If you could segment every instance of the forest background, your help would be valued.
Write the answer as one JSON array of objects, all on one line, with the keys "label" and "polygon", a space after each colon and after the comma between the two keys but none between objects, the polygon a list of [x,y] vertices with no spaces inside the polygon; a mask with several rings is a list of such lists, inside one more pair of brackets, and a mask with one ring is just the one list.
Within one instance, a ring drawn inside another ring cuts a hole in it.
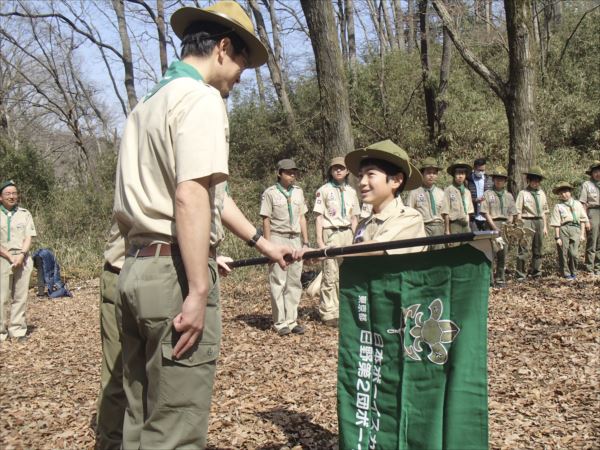
[{"label": "forest background", "polygon": [[[514,191],[523,185],[522,169],[535,162],[549,174],[542,186],[548,191],[560,179],[579,185],[587,178],[583,173],[593,159],[600,159],[600,1],[596,0],[247,0],[239,2],[246,8],[269,52],[269,63],[260,70],[247,71],[228,103],[230,122],[230,189],[238,205],[256,225],[261,192],[275,180],[275,161],[292,156],[302,169],[300,180],[311,210],[313,194],[321,183],[330,157],[388,138],[402,146],[415,161],[434,155],[444,167],[458,158],[488,157],[488,167],[508,166]],[[110,223],[119,135],[127,114],[179,54],[179,45],[167,22],[172,12],[183,5],[208,6],[213,1],[150,0],[6,0],[0,6],[0,179],[14,178],[22,194],[21,204],[32,211],[39,233],[34,245],[54,249],[69,277],[93,278],[100,272],[102,253]],[[242,241],[227,238],[221,251],[236,258],[254,254]],[[442,186],[450,179],[443,173],[438,183]]]}]

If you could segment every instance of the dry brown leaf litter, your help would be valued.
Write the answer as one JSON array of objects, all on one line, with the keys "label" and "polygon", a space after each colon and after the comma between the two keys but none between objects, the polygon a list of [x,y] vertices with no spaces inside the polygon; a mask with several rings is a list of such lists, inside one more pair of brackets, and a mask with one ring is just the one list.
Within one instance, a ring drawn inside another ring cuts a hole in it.
[{"label": "dry brown leaf litter", "polygon": [[[556,277],[520,284],[510,284],[507,289],[491,291],[489,327],[490,442],[493,449],[593,449],[600,443],[600,395],[598,375],[600,371],[600,279],[582,276],[577,282],[568,283]],[[336,378],[337,334],[335,330],[321,326],[317,320],[317,300],[304,298],[299,316],[308,329],[305,335],[280,338],[270,330],[270,304],[265,280],[243,283],[225,280],[222,287],[224,336],[215,389],[209,434],[211,449],[335,449],[337,440],[335,383]],[[31,337],[26,343],[5,342],[0,344],[0,446],[3,450],[26,448],[93,448],[95,436],[93,429],[96,396],[99,383],[98,282],[94,280],[76,287],[74,299],[40,300],[31,295],[28,314]]]}]

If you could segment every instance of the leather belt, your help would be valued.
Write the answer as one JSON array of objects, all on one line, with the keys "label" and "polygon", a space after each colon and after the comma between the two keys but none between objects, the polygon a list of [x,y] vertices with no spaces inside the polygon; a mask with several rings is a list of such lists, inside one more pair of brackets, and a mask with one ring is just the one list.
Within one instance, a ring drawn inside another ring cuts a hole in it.
[{"label": "leather belt", "polygon": [[271,233],[275,235],[292,239],[299,237],[300,233],[298,232],[283,232],[271,231]]},{"label": "leather belt", "polygon": [[541,216],[537,216],[535,217],[522,217],[522,219],[529,220],[541,220],[542,218]]},{"label": "leather belt", "polygon": [[[139,249],[133,248],[130,250],[129,255],[139,258],[141,257],[168,256],[181,256],[180,250],[177,244],[164,244],[156,243],[143,247]],[[216,259],[216,248],[210,246],[209,251],[209,257]]]},{"label": "leather belt", "polygon": [[342,231],[349,230],[352,228],[349,226],[343,226],[339,227],[332,227],[326,228],[324,229],[336,231]]},{"label": "leather belt", "polygon": [[107,271],[114,274],[119,275],[121,270],[113,266],[107,262],[105,262],[103,268],[103,270]]}]

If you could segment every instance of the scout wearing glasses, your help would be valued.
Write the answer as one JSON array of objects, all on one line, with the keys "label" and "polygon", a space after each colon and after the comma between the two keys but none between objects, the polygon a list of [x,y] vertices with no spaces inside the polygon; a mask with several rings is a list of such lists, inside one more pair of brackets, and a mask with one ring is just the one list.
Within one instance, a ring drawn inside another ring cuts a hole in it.
[{"label": "scout wearing glasses", "polygon": [[[469,221],[470,214],[474,213],[473,205],[470,191],[465,187],[465,181],[472,169],[470,165],[462,160],[457,160],[447,169],[447,173],[453,177],[453,183],[445,189],[446,201],[446,207],[442,212],[445,222],[445,234],[467,233],[471,232]],[[455,246],[459,244],[449,244],[449,246]]]},{"label": "scout wearing glasses", "polygon": [[123,382],[127,403],[124,421],[122,449],[149,448],[205,448],[212,391],[221,338],[221,315],[216,250],[224,235],[222,224],[277,263],[286,266],[285,255],[297,258],[292,249],[273,244],[261,237],[227,194],[225,183],[228,177],[229,125],[224,101],[246,68],[261,66],[267,59],[267,50],[254,33],[252,22],[239,4],[224,0],[204,9],[185,7],[176,11],[171,18],[172,29],[182,42],[182,60],[172,63],[164,77],[129,114],[123,134],[117,167],[114,212],[121,234],[130,245],[118,282],[121,304],[116,313],[122,330]]},{"label": "scout wearing glasses", "polygon": [[[496,167],[491,174],[493,184],[493,188],[484,192],[483,199],[480,210],[486,219],[490,229],[496,231],[501,232],[505,223],[512,223],[517,213],[514,199],[511,193],[506,191],[506,184],[508,177],[506,169],[502,167]],[[505,267],[506,257],[508,253],[508,246],[505,241],[501,248],[498,248],[495,254],[495,267],[494,280],[497,285],[505,285]]]},{"label": "scout wearing glasses", "polygon": [[586,172],[591,179],[583,183],[580,195],[579,200],[585,207],[589,220],[586,224],[587,234],[585,260],[585,267],[587,272],[594,273],[600,276],[600,161],[594,161]]},{"label": "scout wearing glasses", "polygon": [[534,234],[532,238],[531,250],[524,246],[519,245],[517,259],[517,280],[524,280],[527,275],[526,266],[531,252],[531,261],[529,273],[532,277],[537,278],[541,277],[542,273],[541,269],[542,261],[543,237],[547,235],[547,216],[549,209],[546,196],[543,190],[540,188],[541,182],[544,178],[544,174],[540,167],[531,167],[525,174],[528,185],[526,189],[520,191],[517,196],[516,205],[518,215],[518,219],[523,221],[523,226],[534,230]]},{"label": "scout wearing glasses", "polygon": [[[290,159],[283,159],[277,163],[277,183],[264,191],[260,208],[265,238],[279,244],[298,249],[308,246],[308,236],[305,215],[307,211],[303,190],[295,183],[298,170],[294,161]],[[281,336],[293,333],[302,335],[306,329],[297,322],[299,301],[302,293],[301,277],[303,265],[301,261],[290,265],[286,271],[276,265],[271,265],[269,271],[269,280],[272,304],[273,325],[276,332]]]},{"label": "scout wearing glasses", "polygon": [[550,218],[550,226],[554,228],[555,239],[557,247],[558,260],[560,273],[566,280],[575,280],[579,246],[579,241],[585,239],[585,226],[589,220],[583,206],[579,201],[572,198],[573,185],[563,181],[558,183],[554,188],[552,192],[559,197],[560,202],[555,205]]},{"label": "scout wearing glasses", "polygon": [[[434,158],[427,158],[419,165],[423,180],[423,185],[409,192],[407,202],[410,207],[414,208],[422,215],[424,222],[427,236],[437,236],[444,235],[445,227],[442,213],[446,208],[446,197],[444,191],[435,185],[440,167],[437,163]],[[430,246],[430,250],[443,249],[444,245]]]},{"label": "scout wearing glasses", "polygon": [[[351,152],[345,158],[346,166],[359,180],[360,194],[362,201],[372,205],[372,215],[360,221],[354,236],[354,243],[382,242],[395,240],[408,239],[426,236],[423,218],[416,210],[403,204],[400,194],[404,189],[414,189],[420,186],[422,182],[421,174],[415,166],[411,164],[406,152],[390,140],[386,140],[371,145],[364,149]],[[384,254],[392,254],[413,253],[426,250],[425,246],[399,249],[385,250]],[[380,254],[383,252],[374,252],[371,254]]]},{"label": "scout wearing glasses", "polygon": [[[318,248],[324,248],[330,246],[343,246],[351,244],[358,220],[360,208],[356,191],[347,183],[348,173],[343,157],[336,157],[331,160],[328,170],[328,182],[318,189],[313,210],[316,215],[316,236]],[[323,263],[323,275],[321,284],[319,314],[324,324],[335,327],[338,321],[339,311],[339,266],[343,260],[339,258],[326,258]]]},{"label": "scout wearing glasses", "polygon": [[[11,179],[0,184],[0,340],[3,341],[10,337],[20,341],[26,340],[27,325],[25,316],[30,277],[33,270],[33,263],[29,253],[32,240],[36,233],[31,213],[18,205],[19,195],[16,185]],[[7,328],[5,313],[10,306]]]}]

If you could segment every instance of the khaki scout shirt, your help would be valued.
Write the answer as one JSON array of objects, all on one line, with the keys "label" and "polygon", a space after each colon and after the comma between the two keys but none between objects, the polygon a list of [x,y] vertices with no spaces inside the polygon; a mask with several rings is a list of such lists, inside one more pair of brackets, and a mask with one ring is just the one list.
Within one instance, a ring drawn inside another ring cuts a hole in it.
[{"label": "khaki scout shirt", "polygon": [[345,215],[343,217],[341,205],[342,193],[341,189],[335,186],[330,183],[326,183],[317,190],[313,211],[317,213],[323,215],[323,228],[327,229],[330,228],[347,227],[351,226],[351,222],[352,216],[356,216],[360,214],[360,208],[358,198],[355,190],[347,184],[342,187],[344,196]]},{"label": "khaki scout shirt", "polygon": [[360,213],[359,217],[361,218],[359,219],[365,219],[371,216],[372,212],[372,205],[368,203],[363,203],[361,207]]},{"label": "khaki scout shirt", "polygon": [[10,241],[8,241],[9,230],[8,225],[9,217],[2,211],[0,211],[0,245],[10,252],[21,251],[23,247],[23,243],[26,237],[32,237],[37,235],[31,213],[27,210],[18,206],[15,212],[10,212]]},{"label": "khaki scout shirt", "polygon": [[[210,177],[211,228],[220,228],[214,224],[220,221],[218,204],[223,202],[224,190],[215,188],[228,177],[229,125],[224,102],[218,90],[201,81],[183,76],[170,82],[145,101],[140,101],[128,117],[121,144],[117,170],[114,211],[121,230],[132,245],[141,246],[157,242],[173,243],[177,240],[175,222],[175,192],[178,183],[189,180]],[[218,239],[211,241],[211,246],[216,246]]]},{"label": "khaki scout shirt", "polygon": [[443,221],[441,214],[445,208],[446,198],[443,190],[435,186],[431,187],[436,210],[436,214],[434,216],[430,200],[429,189],[422,187],[412,190],[408,194],[408,198],[407,202],[408,206],[417,210],[423,217],[424,223],[442,223]]},{"label": "khaki scout shirt", "polygon": [[540,188],[538,191],[538,197],[541,213],[538,214],[534,195],[528,188],[518,193],[516,201],[516,207],[518,214],[521,214],[522,218],[527,219],[540,217],[549,212],[549,209],[545,193]]},{"label": "khaki scout shirt", "polygon": [[448,215],[451,222],[458,220],[469,221],[469,214],[474,214],[474,209],[470,192],[466,187],[464,191],[464,198],[467,209],[465,212],[459,188],[451,184],[450,186],[446,187],[444,191],[446,198],[445,208],[440,213]]},{"label": "khaki scout shirt", "polygon": [[[422,237],[426,236],[423,219],[421,215],[414,209],[403,205],[402,200],[397,197],[384,208],[381,212],[373,214],[359,223],[354,238],[354,243],[366,242],[371,241],[382,242]],[[426,246],[415,247],[387,250],[385,254],[397,254],[421,252],[426,250]]]},{"label": "khaki scout shirt", "polygon": [[585,223],[589,221],[583,205],[579,201],[572,199],[568,204],[564,202],[558,203],[555,205],[551,215],[549,224],[553,227],[558,227],[573,222],[573,212],[574,212],[579,223]]},{"label": "khaki scout shirt", "polygon": [[260,211],[260,215],[264,217],[268,217],[270,220],[271,231],[278,233],[301,233],[299,218],[308,211],[302,190],[299,186],[293,185],[291,196],[292,214],[292,220],[291,224],[287,198],[284,194],[280,192],[276,184],[265,190],[262,196]]},{"label": "khaki scout shirt", "polygon": [[600,189],[596,183],[591,181],[587,181],[583,183],[579,199],[580,202],[585,203],[588,208],[593,208],[600,207]]},{"label": "khaki scout shirt", "polygon": [[121,270],[125,260],[126,248],[125,241],[120,232],[117,223],[113,222],[110,230],[108,239],[104,253],[104,260],[112,266]]},{"label": "khaki scout shirt", "polygon": [[483,199],[480,210],[483,213],[488,213],[493,220],[503,219],[508,220],[517,214],[514,198],[511,193],[504,190],[504,194],[502,200],[502,209],[499,195],[493,190],[484,191]]}]

